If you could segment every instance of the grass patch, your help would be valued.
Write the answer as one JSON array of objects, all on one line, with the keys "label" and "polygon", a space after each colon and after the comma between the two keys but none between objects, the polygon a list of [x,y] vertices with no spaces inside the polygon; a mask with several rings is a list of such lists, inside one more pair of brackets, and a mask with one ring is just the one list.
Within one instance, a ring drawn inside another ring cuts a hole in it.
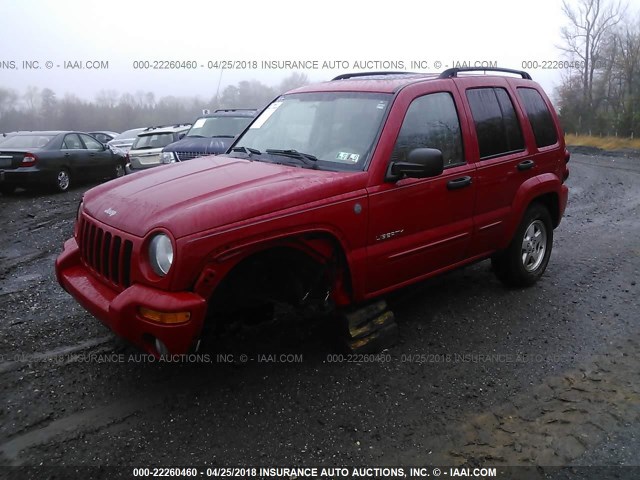
[{"label": "grass patch", "polygon": [[576,146],[582,146],[595,147],[606,150],[632,149],[636,149],[640,150],[640,139],[634,138],[618,137],[602,136],[604,137],[584,135],[566,134],[565,137],[565,141],[567,145]]}]

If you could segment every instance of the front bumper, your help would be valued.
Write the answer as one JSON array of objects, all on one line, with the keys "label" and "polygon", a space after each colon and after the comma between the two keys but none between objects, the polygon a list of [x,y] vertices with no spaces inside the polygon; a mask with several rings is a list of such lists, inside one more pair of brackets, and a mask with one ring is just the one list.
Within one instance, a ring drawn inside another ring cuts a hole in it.
[{"label": "front bumper", "polygon": [[[81,261],[79,248],[74,238],[66,241],[62,252],[56,261],[56,275],[61,286],[70,294],[87,310],[115,333],[148,353],[159,356],[154,344],[156,338],[164,343],[171,355],[188,353],[200,337],[206,314],[207,304],[203,298],[191,292],[170,292],[135,283],[119,293],[104,283]],[[186,322],[178,324],[165,324],[153,322],[143,318],[138,311],[141,307],[163,312],[190,312],[190,319]]]}]

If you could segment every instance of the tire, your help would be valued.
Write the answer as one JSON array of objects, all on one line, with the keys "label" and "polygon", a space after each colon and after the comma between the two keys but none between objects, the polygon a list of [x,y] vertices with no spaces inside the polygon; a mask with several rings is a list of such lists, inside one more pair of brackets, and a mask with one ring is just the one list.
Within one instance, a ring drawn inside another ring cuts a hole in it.
[{"label": "tire", "polygon": [[125,167],[122,163],[117,163],[114,168],[114,170],[112,178],[119,178],[125,175],[126,174]]},{"label": "tire", "polygon": [[543,274],[548,264],[552,249],[553,239],[553,227],[550,214],[546,207],[538,203],[534,203],[527,210],[508,248],[492,257],[493,268],[496,275],[505,285],[513,287],[524,287],[533,285]]},{"label": "tire", "polygon": [[65,192],[68,190],[71,183],[71,178],[68,169],[63,167],[56,172],[55,178],[55,182],[54,187],[57,192]]}]

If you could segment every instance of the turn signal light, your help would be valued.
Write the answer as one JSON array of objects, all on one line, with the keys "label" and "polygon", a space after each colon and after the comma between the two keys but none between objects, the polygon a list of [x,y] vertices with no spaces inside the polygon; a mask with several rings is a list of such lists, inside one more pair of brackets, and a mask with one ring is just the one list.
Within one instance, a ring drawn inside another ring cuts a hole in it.
[{"label": "turn signal light", "polygon": [[190,317],[190,312],[161,312],[150,309],[143,307],[139,307],[139,314],[144,318],[151,321],[159,323],[172,324],[183,323],[189,321]]}]

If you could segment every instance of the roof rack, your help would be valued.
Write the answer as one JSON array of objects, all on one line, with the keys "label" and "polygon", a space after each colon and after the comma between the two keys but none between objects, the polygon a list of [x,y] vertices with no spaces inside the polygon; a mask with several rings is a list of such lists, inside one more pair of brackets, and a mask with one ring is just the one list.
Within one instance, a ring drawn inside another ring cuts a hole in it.
[{"label": "roof rack", "polygon": [[248,108],[233,108],[229,109],[218,109],[214,110],[214,113],[221,112],[226,112],[245,111],[255,111],[258,109]]},{"label": "roof rack", "polygon": [[482,68],[468,67],[463,67],[461,68],[451,68],[444,71],[439,75],[439,78],[453,78],[457,77],[460,72],[475,72],[479,71],[488,72],[498,72],[509,73],[517,75],[520,75],[523,79],[532,80],[532,78],[529,73],[523,71],[511,69],[495,67],[486,67]]},{"label": "roof rack", "polygon": [[415,74],[415,72],[397,71],[374,71],[372,72],[360,72],[343,74],[335,77],[332,81],[348,79],[356,77],[373,76],[397,75],[400,74]]},{"label": "roof rack", "polygon": [[190,126],[193,124],[189,123],[185,123],[183,124],[177,124],[163,125],[148,127],[144,129],[144,131],[148,131],[161,128],[175,128],[183,126]]}]

